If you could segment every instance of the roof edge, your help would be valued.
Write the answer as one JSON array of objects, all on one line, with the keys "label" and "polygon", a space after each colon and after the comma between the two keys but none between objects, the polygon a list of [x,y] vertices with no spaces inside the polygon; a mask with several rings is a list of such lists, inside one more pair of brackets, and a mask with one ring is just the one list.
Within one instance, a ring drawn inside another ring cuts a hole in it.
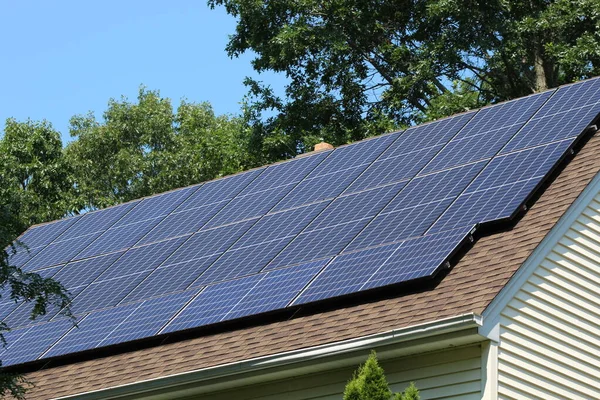
[{"label": "roof edge", "polygon": [[543,260],[564,236],[573,225],[586,208],[600,192],[600,171],[591,180],[571,204],[529,256],[523,263],[482,312],[485,322],[481,329],[481,334],[492,340],[498,341],[498,326],[500,314]]},{"label": "roof edge", "polygon": [[304,362],[317,360],[326,357],[363,350],[369,350],[375,347],[397,344],[439,335],[458,332],[474,328],[479,329],[483,326],[483,319],[479,314],[469,313],[452,317],[379,333],[313,347],[285,352],[186,372],[83,393],[61,397],[56,399],[82,400],[111,399],[140,395],[147,393],[201,382],[224,377],[231,376]]}]

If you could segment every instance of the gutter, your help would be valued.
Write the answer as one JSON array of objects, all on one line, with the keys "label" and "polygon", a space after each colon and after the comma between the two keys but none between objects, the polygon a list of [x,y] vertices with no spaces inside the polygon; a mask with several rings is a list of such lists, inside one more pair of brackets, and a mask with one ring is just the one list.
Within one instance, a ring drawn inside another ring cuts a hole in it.
[{"label": "gutter", "polygon": [[166,389],[193,384],[197,384],[214,379],[292,365],[308,361],[317,361],[324,358],[363,350],[367,351],[377,347],[401,343],[424,338],[475,328],[480,328],[483,324],[483,319],[479,314],[469,313],[458,316],[370,335],[308,348],[275,354],[216,366],[152,379],[58,398],[56,399],[83,400],[112,399],[125,397],[149,395]]}]

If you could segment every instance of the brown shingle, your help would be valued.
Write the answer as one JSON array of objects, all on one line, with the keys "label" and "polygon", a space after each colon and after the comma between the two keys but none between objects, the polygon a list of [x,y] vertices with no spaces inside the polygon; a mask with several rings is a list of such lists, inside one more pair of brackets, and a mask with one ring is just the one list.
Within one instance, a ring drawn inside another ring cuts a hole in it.
[{"label": "brown shingle", "polygon": [[595,135],[512,230],[481,238],[435,289],[372,303],[343,308],[314,315],[299,317],[286,321],[221,333],[103,358],[42,370],[27,375],[37,386],[28,399],[44,399],[95,390],[223,364],[357,337],[472,312],[480,314],[535,248],[600,169],[600,138]]}]

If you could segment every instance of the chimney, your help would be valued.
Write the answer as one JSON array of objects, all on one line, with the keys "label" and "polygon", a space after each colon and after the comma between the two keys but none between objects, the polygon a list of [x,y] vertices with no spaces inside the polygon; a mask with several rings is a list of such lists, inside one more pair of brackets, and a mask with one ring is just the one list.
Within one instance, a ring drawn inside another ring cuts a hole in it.
[{"label": "chimney", "polygon": [[323,142],[316,144],[314,147],[314,151],[317,152],[334,149],[334,146],[330,144],[325,142]]}]

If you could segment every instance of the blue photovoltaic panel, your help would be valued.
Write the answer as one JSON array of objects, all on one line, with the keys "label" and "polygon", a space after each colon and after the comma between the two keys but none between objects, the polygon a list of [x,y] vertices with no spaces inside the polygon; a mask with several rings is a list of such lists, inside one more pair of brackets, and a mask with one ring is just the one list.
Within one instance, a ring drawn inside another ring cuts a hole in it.
[{"label": "blue photovoltaic panel", "polygon": [[189,287],[219,256],[219,254],[212,255],[195,259],[189,262],[183,262],[176,264],[162,266],[156,269],[129,294],[121,303],[125,303],[181,291]]},{"label": "blue photovoltaic panel", "polygon": [[322,162],[299,184],[280,201],[272,210],[277,211],[294,207],[301,205],[333,198],[342,193],[368,166],[374,160],[397,139],[399,133],[359,142],[355,145],[338,148],[334,151]]},{"label": "blue photovoltaic panel", "polygon": [[[265,216],[251,228],[226,252],[217,260],[193,283],[192,287],[202,286],[211,283],[230,279],[258,272],[262,269],[301,231],[330,203],[328,201],[310,205]],[[348,206],[348,211],[352,210]]]},{"label": "blue photovoltaic panel", "polygon": [[232,199],[263,172],[266,168],[261,168],[237,174],[217,180],[208,182],[204,184],[192,195],[179,206],[175,211],[177,212],[194,208],[205,206],[210,204]]},{"label": "blue photovoltaic panel", "polygon": [[172,332],[215,323],[221,321],[258,282],[262,277],[261,273],[256,275],[208,286],[183,309],[160,333]]},{"label": "blue photovoltaic panel", "polygon": [[162,263],[172,253],[188,238],[181,237],[152,244],[132,248],[128,250],[113,264],[99,276],[98,280],[100,281],[133,274],[146,271],[152,270]]},{"label": "blue photovoltaic panel", "polygon": [[[58,310],[53,310],[53,307],[49,306],[46,314],[37,316],[35,320],[31,319],[35,301],[23,302],[11,313],[3,318],[3,322],[7,324],[9,327],[14,328],[31,325],[42,321],[46,321],[53,317]],[[36,272],[43,278],[53,278],[54,276],[63,266],[61,265],[48,268]]]},{"label": "blue photovoltaic panel", "polygon": [[600,112],[600,80],[598,78],[567,86],[560,87],[534,117],[506,146],[502,151],[503,154],[538,145],[575,137],[581,134]]},{"label": "blue photovoltaic panel", "polygon": [[33,271],[57,264],[63,264],[70,261],[79,253],[97,238],[101,234],[98,232],[62,241],[56,241],[46,247],[39,253],[25,264],[22,268],[26,271]]},{"label": "blue photovoltaic panel", "polygon": [[284,250],[267,265],[267,270],[306,262],[312,260],[332,256],[338,254],[364,227],[368,223],[369,219],[359,219],[312,231],[299,234]]},{"label": "blue photovoltaic panel", "polygon": [[417,205],[387,213],[380,214],[343,250],[346,252],[398,241],[424,234],[431,226],[453,202],[454,198],[447,198],[435,202]]},{"label": "blue photovoltaic panel", "polygon": [[337,256],[297,299],[294,301],[294,305],[307,303],[342,295],[352,293],[359,291],[369,277],[373,275],[386,260],[396,251],[400,244],[395,243],[389,245],[377,247]]},{"label": "blue photovoltaic panel", "polygon": [[412,178],[441,150],[446,143],[456,135],[475,114],[475,112],[470,112],[465,114],[433,122],[428,124],[410,128],[406,131],[376,160],[346,189],[345,193],[351,193],[361,190]]},{"label": "blue photovoltaic panel", "polygon": [[175,209],[184,201],[197,190],[201,186],[197,185],[190,187],[176,190],[162,194],[142,199],[135,207],[115,224],[115,226],[121,226],[149,219],[164,217],[171,213]]},{"label": "blue photovoltaic panel", "polygon": [[14,253],[10,247],[6,250],[9,255],[9,264],[12,266],[20,267],[42,250],[45,246],[49,244],[70,226],[80,218],[79,216],[32,227],[17,239],[17,242]]},{"label": "blue photovoltaic panel", "polygon": [[[74,296],[72,308],[76,315],[85,317],[84,333],[76,336],[72,330],[45,355],[45,350],[13,354],[8,358],[22,362],[138,339],[157,334],[197,327],[370,289],[434,276],[477,224],[510,218],[600,111],[600,80],[589,81],[512,101],[322,153],[313,153],[301,158],[92,213],[68,221],[64,230],[55,227],[43,234],[34,227],[22,237],[33,243],[32,254],[13,257],[26,271],[36,270],[62,279]],[[21,343],[29,330],[69,321],[54,308],[35,324],[25,320],[27,307],[17,307],[4,293],[0,316],[6,322],[30,326],[9,333],[13,343]],[[65,333],[61,332],[39,345],[48,349]]]},{"label": "blue photovoltaic panel", "polygon": [[30,248],[35,248],[49,244],[77,221],[82,217],[79,216],[69,218],[53,222],[32,227],[17,239],[22,244]]},{"label": "blue photovoltaic panel", "polygon": [[271,189],[276,187],[289,185],[297,183],[303,179],[318,165],[329,155],[330,151],[325,151],[320,153],[307,155],[303,157],[284,162],[267,167],[265,171],[249,184],[239,195],[242,196],[260,191]]},{"label": "blue photovoltaic panel", "polygon": [[571,140],[564,141],[534,148],[494,158],[456,201],[441,217],[432,228],[430,232],[437,232],[461,226],[468,226],[493,220],[512,217],[512,215],[543,178],[559,160],[569,147]]},{"label": "blue photovoltaic panel", "polygon": [[55,240],[60,241],[88,235],[97,232],[101,232],[109,228],[140,202],[139,200],[112,207],[102,210],[86,213]]},{"label": "blue photovoltaic panel", "polygon": [[240,248],[267,242],[276,239],[292,236],[297,234],[303,229],[331,203],[328,201],[302,206],[298,208],[283,211],[265,215],[252,226],[235,244],[232,248]]},{"label": "blue photovoltaic panel", "polygon": [[242,220],[258,217],[266,213],[294,187],[293,185],[286,185],[273,188],[243,196],[239,196],[234,199],[210,220],[206,225],[207,228],[220,226]]},{"label": "blue photovoltaic panel", "polygon": [[118,252],[78,261],[72,262],[63,267],[56,275],[54,279],[60,282],[65,288],[70,289],[84,285],[90,284],[93,281],[120,257],[124,252]]},{"label": "blue photovoltaic panel", "polygon": [[354,193],[359,191],[389,184],[408,180],[416,175],[441,149],[442,145],[435,146],[406,153],[384,159],[380,158],[371,164],[344,192],[344,194]]},{"label": "blue photovoltaic panel", "polygon": [[366,281],[361,290],[384,286],[392,284],[430,276],[441,267],[444,261],[448,259],[470,232],[473,227],[468,227],[408,240],[404,242],[376,272]]},{"label": "blue photovoltaic panel", "polygon": [[369,224],[350,244],[346,250],[354,250],[371,246],[398,241],[414,236],[422,235],[439,217],[459,194],[468,186],[475,177],[485,166],[484,161],[416,178],[403,188],[400,192]]},{"label": "blue photovoltaic panel", "polygon": [[382,153],[399,137],[400,133],[391,134],[369,139],[350,145],[338,148],[329,154],[327,158],[318,165],[307,177],[310,178],[352,168],[358,165],[368,164],[375,160]]},{"label": "blue photovoltaic panel", "polygon": [[114,329],[97,344],[98,347],[118,343],[149,337],[157,334],[167,323],[198,291],[188,291],[167,296],[148,300],[138,304],[134,311],[130,314]]},{"label": "blue photovoltaic panel", "polygon": [[373,217],[383,209],[400,191],[406,184],[403,182],[374,189],[340,197],[331,202],[318,217],[307,226],[305,232],[321,229],[341,223],[359,219],[368,219]]},{"label": "blue photovoltaic panel", "polygon": [[189,262],[193,260],[224,252],[228,248],[254,224],[257,220],[249,220],[220,227],[201,231],[193,235],[165,261],[164,265],[170,265],[185,262]]},{"label": "blue photovoltaic panel", "polygon": [[101,281],[97,281],[86,287],[79,295],[75,297],[71,307],[72,311],[76,316],[86,312],[114,306],[117,304],[141,282],[145,277],[149,275],[150,271],[139,273]]},{"label": "blue photovoltaic panel", "polygon": [[464,226],[471,226],[476,223],[482,223],[487,222],[501,218],[509,218],[526,197],[534,189],[537,184],[537,180],[526,180],[509,185],[502,186],[486,190],[461,195],[456,201],[429,230],[430,233],[435,233]]},{"label": "blue photovoltaic panel", "polygon": [[390,146],[388,150],[381,155],[380,159],[390,158],[409,153],[415,151],[446,144],[451,139],[463,128],[477,112],[469,112],[463,114],[439,120],[423,125],[412,127],[407,130]]},{"label": "blue photovoltaic panel", "polygon": [[299,184],[285,197],[277,204],[273,207],[273,211],[278,211],[295,207],[302,205],[334,198],[342,193],[348,185],[364,171],[365,165],[361,165],[356,167],[341,171],[338,171],[304,180]]},{"label": "blue photovoltaic panel", "polygon": [[276,239],[263,243],[241,248],[231,249],[226,252],[218,259],[201,275],[192,283],[191,287],[198,287],[217,282],[257,273],[269,263],[293,238],[289,237],[288,238]]},{"label": "blue photovoltaic panel", "polygon": [[228,320],[284,308],[287,306],[327,263],[329,259],[314,261],[294,267],[281,269],[262,274],[262,278],[244,298],[226,314],[223,320]]},{"label": "blue photovoltaic panel", "polygon": [[508,102],[481,109],[464,127],[424,169],[423,173],[427,173],[441,170],[479,160],[489,159],[495,155],[539,109],[548,99],[553,92],[549,91],[531,96],[518,100]]},{"label": "blue photovoltaic panel", "polygon": [[201,229],[208,221],[226,205],[228,204],[229,200],[214,203],[204,206],[173,213],[168,216],[164,219],[145,236],[140,240],[140,244],[150,243],[168,238],[194,233]]},{"label": "blue photovoltaic panel", "polygon": [[541,93],[535,94],[522,98],[486,107],[479,110],[476,115],[457,135],[454,139],[459,140],[468,137],[480,136],[482,133],[494,136],[501,130],[506,130],[514,133],[514,126],[520,127],[530,119],[544,104],[552,95],[555,90],[552,90]]},{"label": "blue photovoltaic panel", "polygon": [[47,349],[64,335],[68,330],[73,328],[74,321],[66,319],[58,321],[46,323],[23,329],[23,333],[19,335],[18,339],[8,338],[8,346],[5,351],[1,354],[2,364],[4,366],[14,365],[34,360],[42,356]]},{"label": "blue photovoltaic panel", "polygon": [[46,358],[95,348],[108,334],[118,327],[119,323],[128,317],[140,305],[136,304],[132,304],[124,306],[118,307],[89,314],[79,322],[77,327],[72,329],[45,354],[42,358]]},{"label": "blue photovoltaic panel", "polygon": [[334,201],[299,235],[268,265],[268,269],[335,255],[345,247],[364,227],[398,192],[405,185],[402,183],[391,185],[338,198]]},{"label": "blue photovoltaic panel", "polygon": [[159,222],[157,218],[143,221],[127,225],[112,228],[105,231],[88,246],[73,258],[76,260],[126,249],[136,244],[139,240],[143,236]]}]

